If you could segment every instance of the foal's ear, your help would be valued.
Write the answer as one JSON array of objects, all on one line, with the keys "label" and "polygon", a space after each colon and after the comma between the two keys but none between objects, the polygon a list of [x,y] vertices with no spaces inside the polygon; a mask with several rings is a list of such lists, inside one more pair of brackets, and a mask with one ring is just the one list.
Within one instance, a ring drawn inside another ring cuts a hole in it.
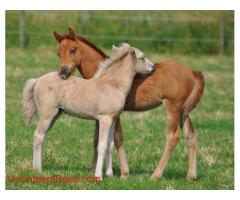
[{"label": "foal's ear", "polygon": [[136,58],[136,53],[134,49],[132,48],[131,47],[130,52],[133,58]]},{"label": "foal's ear", "polygon": [[68,33],[71,38],[71,39],[75,40],[76,38],[76,36],[72,28],[70,27],[68,27]]},{"label": "foal's ear", "polygon": [[117,47],[113,44],[112,46],[112,50],[117,50],[119,48]]},{"label": "foal's ear", "polygon": [[112,52],[114,53],[118,51],[116,50],[120,49],[113,44],[112,47]]},{"label": "foal's ear", "polygon": [[130,49],[130,53],[132,57],[133,62],[136,63],[137,59],[135,50],[132,48]]},{"label": "foal's ear", "polygon": [[53,34],[54,32],[54,36],[57,42],[60,43],[61,39],[62,41],[63,36],[54,31]]}]

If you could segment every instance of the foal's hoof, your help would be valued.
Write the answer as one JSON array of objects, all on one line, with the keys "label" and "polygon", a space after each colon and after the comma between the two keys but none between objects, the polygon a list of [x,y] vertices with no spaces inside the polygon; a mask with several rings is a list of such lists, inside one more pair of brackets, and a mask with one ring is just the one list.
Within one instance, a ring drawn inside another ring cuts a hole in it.
[{"label": "foal's hoof", "polygon": [[95,176],[96,180],[98,181],[102,181],[102,176]]},{"label": "foal's hoof", "polygon": [[34,172],[35,171],[42,172],[42,168],[34,166],[33,167]]},{"label": "foal's hoof", "polygon": [[113,173],[106,173],[106,176],[109,177],[113,177]]},{"label": "foal's hoof", "polygon": [[129,173],[125,173],[121,174],[121,179],[127,179],[129,177]]},{"label": "foal's hoof", "polygon": [[187,175],[186,179],[189,181],[192,181],[197,179],[197,175]]},{"label": "foal's hoof", "polygon": [[156,181],[162,177],[160,177],[158,176],[153,174],[150,178],[150,180],[155,181]]}]

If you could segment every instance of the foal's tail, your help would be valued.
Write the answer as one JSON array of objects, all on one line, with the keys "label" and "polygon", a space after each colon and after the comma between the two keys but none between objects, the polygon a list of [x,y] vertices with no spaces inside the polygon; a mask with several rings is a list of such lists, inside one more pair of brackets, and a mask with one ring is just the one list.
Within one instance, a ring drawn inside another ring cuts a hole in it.
[{"label": "foal's tail", "polygon": [[36,115],[37,111],[34,101],[34,88],[37,81],[37,79],[29,79],[26,83],[24,88],[23,90],[22,97],[23,109],[25,114],[26,120],[29,124],[30,124],[35,115]]},{"label": "foal's tail", "polygon": [[188,97],[184,104],[184,106],[183,110],[181,114],[180,123],[181,128],[183,128],[184,123],[186,119],[187,117],[188,119],[189,114],[195,107],[199,102],[200,101],[204,90],[205,84],[204,77],[202,73],[198,71],[193,71],[193,74],[195,78],[195,84],[192,91]]}]

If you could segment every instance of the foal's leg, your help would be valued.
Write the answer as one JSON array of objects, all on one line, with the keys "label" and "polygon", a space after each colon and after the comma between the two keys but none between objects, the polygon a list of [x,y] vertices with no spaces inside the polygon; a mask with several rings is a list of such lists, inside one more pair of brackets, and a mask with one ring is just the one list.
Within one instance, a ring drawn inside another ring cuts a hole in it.
[{"label": "foal's leg", "polygon": [[53,124],[56,119],[60,114],[58,113],[58,109],[54,109],[51,111],[41,112],[43,113],[40,117],[40,119],[37,127],[34,133],[33,142],[33,169],[35,169],[41,171],[42,169],[41,151],[42,145],[45,135],[50,128]]},{"label": "foal's leg", "polygon": [[93,143],[94,147],[94,153],[92,163],[92,170],[95,172],[97,160],[98,155],[97,146],[98,148],[99,133],[99,122],[97,119],[96,121],[94,135],[94,139]]},{"label": "foal's leg", "polygon": [[157,167],[153,173],[151,177],[151,179],[156,179],[162,177],[163,172],[166,166],[168,161],[171,154],[175,148],[180,139],[179,130],[180,110],[180,105],[178,104],[174,104],[167,101],[166,103],[167,119],[168,123],[167,126],[168,134],[167,132],[167,137],[166,146],[163,154],[160,161],[159,162]]},{"label": "foal's leg", "polygon": [[114,138],[114,143],[116,148],[118,152],[120,164],[121,178],[127,178],[129,174],[129,171],[128,164],[126,156],[123,145],[123,141],[122,130],[120,120],[120,118],[117,118],[115,127]]},{"label": "foal's leg", "polygon": [[188,114],[183,120],[183,128],[186,141],[187,145],[188,145],[188,149],[189,163],[187,177],[188,179],[192,179],[197,178],[196,161],[196,156],[197,134],[196,130],[195,130],[191,120]]},{"label": "foal's leg", "polygon": [[114,144],[114,134],[115,124],[115,120],[114,120],[111,127],[108,138],[107,148],[106,153],[106,175],[110,177],[113,176],[112,160],[112,156]]},{"label": "foal's leg", "polygon": [[[128,164],[126,156],[123,145],[123,141],[122,130],[120,120],[120,118],[117,118],[115,127],[114,136],[114,144],[118,152],[120,163],[121,178],[127,178],[129,174],[129,171]],[[98,152],[97,154],[97,150],[99,135],[99,121],[96,121],[96,123],[94,135],[94,154],[92,164],[92,170],[95,171],[96,167]],[[107,155],[112,157],[112,151],[109,152],[111,152],[110,155]],[[112,158],[110,158],[109,159],[112,163]]]},{"label": "foal's leg", "polygon": [[112,124],[113,120],[112,117],[108,116],[101,116],[99,119],[99,126],[100,124],[99,133],[98,151],[97,165],[96,166],[95,177],[100,177],[101,180],[102,178],[102,173],[103,163],[105,155],[106,150],[107,148],[107,144],[108,138]]}]

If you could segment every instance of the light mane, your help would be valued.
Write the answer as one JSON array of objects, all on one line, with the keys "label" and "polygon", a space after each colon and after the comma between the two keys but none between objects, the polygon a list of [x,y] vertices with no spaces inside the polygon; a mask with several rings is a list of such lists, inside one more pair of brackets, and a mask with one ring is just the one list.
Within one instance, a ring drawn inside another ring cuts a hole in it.
[{"label": "light mane", "polygon": [[93,78],[95,79],[100,78],[102,74],[104,74],[109,67],[113,65],[112,64],[123,56],[127,53],[130,47],[130,45],[126,43],[122,43],[120,47],[116,48],[118,47],[113,47],[112,50],[112,56],[104,61],[99,63],[97,72],[94,74]]}]

